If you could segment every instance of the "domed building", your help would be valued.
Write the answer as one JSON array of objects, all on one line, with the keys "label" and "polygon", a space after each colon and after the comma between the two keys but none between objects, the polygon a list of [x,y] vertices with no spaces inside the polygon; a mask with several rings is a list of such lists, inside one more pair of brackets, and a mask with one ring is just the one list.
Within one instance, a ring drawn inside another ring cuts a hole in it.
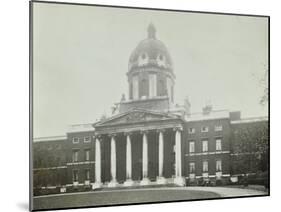
[{"label": "domed building", "polygon": [[[47,193],[46,189],[58,189],[49,193],[95,189],[100,188],[160,185],[167,184],[181,186],[187,185],[226,184],[230,182],[231,177],[235,178],[242,173],[235,172],[238,162],[244,161],[236,159],[237,153],[235,146],[239,146],[240,139],[238,135],[244,133],[245,126],[259,129],[263,128],[267,132],[268,121],[267,117],[244,120],[240,118],[240,112],[230,112],[226,110],[214,111],[211,105],[204,107],[202,112],[190,114],[190,101],[186,98],[182,107],[174,103],[175,74],[172,58],[165,44],[157,39],[156,27],[150,23],[147,29],[147,37],[139,43],[130,55],[127,74],[129,91],[128,98],[123,95],[121,101],[117,103],[118,107],[114,108],[114,113],[109,117],[104,117],[95,123],[76,125],[72,125],[64,136],[40,138],[35,139],[33,147],[34,155],[33,171],[34,175],[34,187],[39,196],[42,190]],[[257,136],[256,130],[249,136]],[[51,162],[50,158],[56,158]]]},{"label": "domed building", "polygon": [[156,29],[154,25],[150,24],[147,29],[147,38],[141,41],[133,51],[129,59],[128,70],[127,74],[129,87],[128,101],[121,101],[119,113],[125,112],[132,109],[143,109],[166,112],[174,105],[174,95],[175,75],[173,71],[173,62],[167,48],[164,43],[157,39],[156,34]]}]

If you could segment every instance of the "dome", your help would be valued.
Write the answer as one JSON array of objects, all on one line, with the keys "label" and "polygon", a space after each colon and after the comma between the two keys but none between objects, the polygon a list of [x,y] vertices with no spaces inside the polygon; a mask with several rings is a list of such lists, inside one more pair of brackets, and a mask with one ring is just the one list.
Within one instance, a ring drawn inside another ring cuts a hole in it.
[{"label": "dome", "polygon": [[172,60],[168,51],[166,47],[163,42],[162,42],[156,38],[156,30],[153,24],[148,25],[148,37],[140,42],[136,48],[135,48],[130,57],[129,62],[129,71],[130,71],[134,68],[150,66],[154,66],[158,67],[163,68],[169,71],[172,71]]}]

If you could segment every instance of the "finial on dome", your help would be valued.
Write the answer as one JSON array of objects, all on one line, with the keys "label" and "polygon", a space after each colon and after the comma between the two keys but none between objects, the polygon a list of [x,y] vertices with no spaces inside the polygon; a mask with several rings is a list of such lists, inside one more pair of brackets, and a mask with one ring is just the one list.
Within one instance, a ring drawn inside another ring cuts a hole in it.
[{"label": "finial on dome", "polygon": [[152,24],[154,23],[150,23],[147,30],[148,32],[148,38],[154,38],[155,40],[156,36],[156,29],[154,25]]}]

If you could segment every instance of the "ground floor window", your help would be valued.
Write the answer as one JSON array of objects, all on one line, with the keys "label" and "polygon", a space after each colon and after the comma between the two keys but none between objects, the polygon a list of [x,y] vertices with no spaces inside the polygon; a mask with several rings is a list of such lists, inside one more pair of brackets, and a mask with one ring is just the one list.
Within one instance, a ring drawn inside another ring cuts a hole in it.
[{"label": "ground floor window", "polygon": [[85,178],[86,180],[90,180],[90,171],[91,170],[87,169],[85,171]]},{"label": "ground floor window", "polygon": [[73,170],[73,182],[78,182],[78,170]]},{"label": "ground floor window", "polygon": [[222,170],[222,161],[221,160],[217,160],[216,163],[216,170],[217,172],[221,172]]},{"label": "ground floor window", "polygon": [[208,172],[208,161],[203,161],[203,172]]},{"label": "ground floor window", "polygon": [[189,165],[189,171],[190,173],[194,173],[195,171],[195,162],[190,162]]}]

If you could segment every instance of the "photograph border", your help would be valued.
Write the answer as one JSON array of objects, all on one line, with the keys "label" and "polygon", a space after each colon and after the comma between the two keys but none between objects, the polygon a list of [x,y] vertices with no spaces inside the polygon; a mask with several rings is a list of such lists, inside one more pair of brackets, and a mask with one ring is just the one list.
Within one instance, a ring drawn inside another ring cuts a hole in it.
[{"label": "photograph border", "polygon": [[[270,196],[270,131],[270,76],[270,16],[268,15],[246,14],[219,12],[200,11],[192,10],[186,10],[172,9],[162,8],[142,7],[128,6],[112,5],[98,4],[82,3],[66,2],[50,1],[30,0],[29,3],[29,211],[49,211],[58,210],[94,208],[120,206],[135,205],[158,204],[166,203],[187,202],[199,201],[210,200],[214,200],[235,199],[244,198],[261,197]],[[266,18],[268,25],[268,56],[268,111],[268,164],[269,169],[268,172],[268,194],[231,197],[224,197],[206,198],[190,200],[171,200],[155,202],[133,203],[125,203],[106,205],[91,206],[73,207],[58,208],[42,209],[33,209],[33,156],[32,152],[33,138],[33,3],[53,4],[68,5],[99,7],[112,8],[146,10],[169,12],[207,14],[225,15],[236,16],[257,17]]]}]

